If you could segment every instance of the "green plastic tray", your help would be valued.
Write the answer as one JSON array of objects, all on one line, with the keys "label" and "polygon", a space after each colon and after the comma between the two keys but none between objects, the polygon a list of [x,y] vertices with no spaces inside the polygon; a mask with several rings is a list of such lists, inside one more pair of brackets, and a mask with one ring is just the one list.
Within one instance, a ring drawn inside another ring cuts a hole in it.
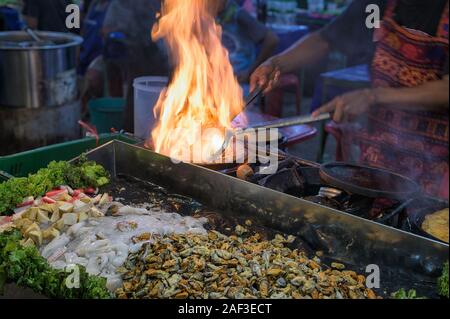
[{"label": "green plastic tray", "polygon": [[[25,152],[3,157],[0,157],[0,170],[16,177],[25,177],[29,174],[35,172],[41,168],[46,167],[52,160],[61,161],[73,159],[85,152],[97,147],[95,138],[86,138],[80,140],[72,141],[40,148]],[[140,141],[138,139],[120,134],[101,134],[99,140],[99,146],[104,144],[113,140],[118,140],[132,144],[136,144]],[[4,181],[0,174],[0,182]]]}]

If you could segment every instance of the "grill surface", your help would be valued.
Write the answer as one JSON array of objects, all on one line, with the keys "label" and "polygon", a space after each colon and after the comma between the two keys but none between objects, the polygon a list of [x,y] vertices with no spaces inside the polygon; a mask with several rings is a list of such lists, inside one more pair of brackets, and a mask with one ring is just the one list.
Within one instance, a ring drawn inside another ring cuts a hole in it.
[{"label": "grill surface", "polygon": [[[236,179],[232,177],[190,164],[173,164],[170,159],[147,150],[120,142],[112,142],[92,152],[87,156],[106,167],[112,174],[114,179],[109,191],[116,197],[122,198],[125,203],[139,204],[154,199],[165,201],[181,214],[191,214],[208,217],[211,227],[229,235],[236,224],[243,224],[248,218],[253,222],[252,230],[257,231],[269,238],[278,233],[294,235],[299,239],[293,244],[311,255],[318,250],[323,252],[322,260],[327,264],[331,261],[338,261],[344,263],[350,268],[361,273],[365,272],[366,266],[376,264],[381,270],[381,289],[376,293],[386,295],[400,288],[415,288],[421,296],[435,297],[435,283],[443,264],[448,258],[448,245],[410,234],[342,212]],[[165,187],[166,191],[155,185]]]}]

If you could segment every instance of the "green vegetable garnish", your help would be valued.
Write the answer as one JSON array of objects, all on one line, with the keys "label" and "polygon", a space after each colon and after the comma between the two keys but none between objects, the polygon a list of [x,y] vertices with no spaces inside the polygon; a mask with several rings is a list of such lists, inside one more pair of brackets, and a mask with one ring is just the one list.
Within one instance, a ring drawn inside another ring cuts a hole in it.
[{"label": "green vegetable garnish", "polygon": [[0,184],[0,215],[9,212],[20,204],[28,196],[38,197],[43,195],[56,187],[63,185],[68,185],[74,188],[100,187],[109,183],[109,174],[102,166],[87,160],[83,155],[76,164],[71,164],[63,161],[59,162],[51,162],[47,168],[40,169],[37,173],[31,174],[26,178],[15,178]]},{"label": "green vegetable garnish", "polygon": [[106,279],[100,277],[88,275],[84,267],[79,266],[80,272],[80,288],[75,288],[69,289],[66,284],[66,279],[70,274],[60,270],[53,269],[39,253],[36,247],[24,247],[19,244],[22,237],[19,231],[0,234],[0,292],[2,291],[4,282],[9,281],[14,282],[21,286],[27,287],[32,289],[36,292],[51,298],[78,299],[107,299],[112,297],[106,287]]},{"label": "green vegetable garnish", "polygon": [[427,299],[424,297],[417,297],[417,293],[416,290],[412,289],[407,292],[406,290],[402,288],[396,292],[395,292],[391,295],[393,299]]},{"label": "green vegetable garnish", "polygon": [[449,298],[449,262],[447,261],[444,265],[443,272],[441,276],[438,280],[438,291],[440,296],[444,297]]}]

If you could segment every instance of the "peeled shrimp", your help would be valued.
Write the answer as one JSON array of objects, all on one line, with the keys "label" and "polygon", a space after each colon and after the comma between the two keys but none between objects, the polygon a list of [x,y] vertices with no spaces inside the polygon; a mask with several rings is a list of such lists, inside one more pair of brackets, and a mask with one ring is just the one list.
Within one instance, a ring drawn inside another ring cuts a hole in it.
[{"label": "peeled shrimp", "polygon": [[122,243],[119,243],[110,247],[115,252],[116,256],[113,258],[112,263],[114,266],[118,267],[122,266],[125,262],[128,256],[129,249],[127,245]]},{"label": "peeled shrimp", "polygon": [[51,241],[42,251],[41,254],[46,259],[53,255],[56,251],[64,247],[70,242],[70,238],[65,234],[64,234],[60,236]]},{"label": "peeled shrimp", "polygon": [[87,272],[92,275],[99,275],[102,271],[102,270],[108,263],[108,258],[107,256],[103,254],[104,255],[99,255],[95,257],[90,258],[87,264],[86,269]]}]

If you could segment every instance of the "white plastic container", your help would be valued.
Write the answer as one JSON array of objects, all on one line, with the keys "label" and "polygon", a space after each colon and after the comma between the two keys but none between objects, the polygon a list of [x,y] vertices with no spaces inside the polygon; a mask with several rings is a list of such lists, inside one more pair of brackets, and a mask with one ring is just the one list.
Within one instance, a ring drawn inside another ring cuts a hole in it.
[{"label": "white plastic container", "polygon": [[162,91],[167,87],[168,81],[168,77],[142,77],[134,79],[134,89],[134,133],[136,137],[146,139],[150,137],[150,134],[156,123],[156,120],[154,114],[154,108]]}]

